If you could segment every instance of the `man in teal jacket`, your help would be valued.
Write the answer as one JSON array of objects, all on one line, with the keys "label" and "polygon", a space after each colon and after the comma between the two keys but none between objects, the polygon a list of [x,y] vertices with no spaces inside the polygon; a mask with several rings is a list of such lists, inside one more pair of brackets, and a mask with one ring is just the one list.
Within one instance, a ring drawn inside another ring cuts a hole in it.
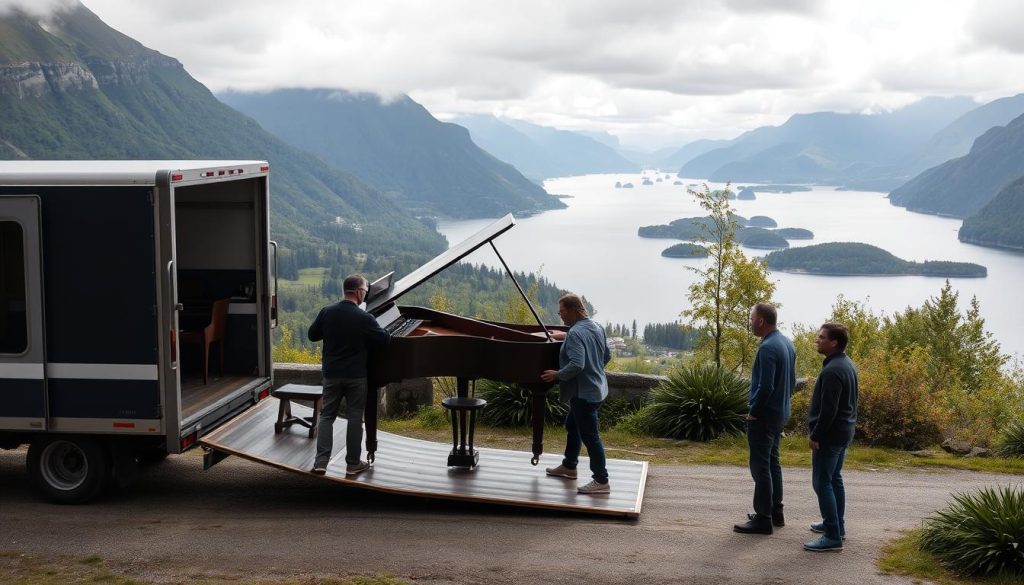
[{"label": "man in teal jacket", "polygon": [[580,297],[572,293],[559,298],[559,314],[563,322],[571,327],[566,334],[556,333],[555,338],[565,338],[559,356],[559,370],[545,370],[540,377],[547,382],[559,381],[561,399],[569,404],[565,425],[567,432],[566,448],[562,465],[545,469],[548,475],[576,479],[578,459],[583,444],[587,447],[593,480],[577,490],[583,494],[602,494],[610,491],[604,448],[599,436],[598,411],[609,392],[604,367],[611,359],[603,328],[590,320]]},{"label": "man in teal jacket", "polygon": [[782,431],[791,414],[791,396],[795,388],[795,349],[791,341],[777,330],[777,310],[772,304],[759,303],[750,310],[750,325],[752,333],[762,339],[757,351],[752,368],[747,419],[747,433],[749,449],[749,466],[755,485],[753,501],[754,513],[749,515],[747,522],[734,525],[735,532],[757,534],[772,534],[773,526],[783,526],[783,485],[779,451]]}]

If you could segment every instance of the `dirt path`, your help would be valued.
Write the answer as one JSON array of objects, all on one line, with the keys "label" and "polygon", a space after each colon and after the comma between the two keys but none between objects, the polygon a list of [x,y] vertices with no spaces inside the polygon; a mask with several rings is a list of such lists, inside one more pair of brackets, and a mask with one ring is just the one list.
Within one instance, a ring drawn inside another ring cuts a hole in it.
[{"label": "dirt path", "polygon": [[802,551],[801,544],[811,536],[806,527],[818,517],[808,469],[785,469],[787,525],[771,537],[743,536],[730,531],[751,505],[752,483],[745,468],[652,466],[640,519],[632,521],[395,497],[358,491],[231,458],[204,473],[198,455],[173,457],[146,471],[133,487],[89,506],[67,507],[44,504],[29,487],[22,451],[0,451],[0,553],[26,553],[39,557],[99,555],[119,571],[140,579],[175,580],[199,576],[282,579],[310,575],[389,575],[424,583],[766,583],[849,584],[900,583],[904,580],[878,575],[874,563],[883,543],[945,504],[952,492],[987,485],[1020,484],[1022,477],[961,472],[848,472],[847,548],[843,553],[815,554]]}]

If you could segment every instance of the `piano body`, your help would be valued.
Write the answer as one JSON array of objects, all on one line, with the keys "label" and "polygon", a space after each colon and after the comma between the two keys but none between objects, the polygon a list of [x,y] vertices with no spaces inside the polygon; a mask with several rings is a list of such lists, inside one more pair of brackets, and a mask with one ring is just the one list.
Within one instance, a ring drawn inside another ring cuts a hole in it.
[{"label": "piano body", "polygon": [[[552,385],[539,379],[543,369],[558,369],[558,355],[562,342],[553,340],[549,332],[568,328],[543,325],[534,308],[493,244],[494,238],[514,226],[514,218],[508,214],[396,282],[392,280],[393,272],[371,283],[366,301],[368,310],[384,328],[392,332],[392,340],[387,349],[371,355],[368,376],[369,387],[375,390],[387,384],[416,377],[456,377],[458,396],[468,396],[469,381],[483,378],[521,385],[532,390],[533,464],[537,464],[543,449],[545,395]],[[477,249],[488,244],[493,248],[538,322],[534,326],[483,321],[425,308],[395,304],[400,297]],[[373,462],[377,446],[377,401],[372,396],[367,400],[365,415],[367,459]]]}]

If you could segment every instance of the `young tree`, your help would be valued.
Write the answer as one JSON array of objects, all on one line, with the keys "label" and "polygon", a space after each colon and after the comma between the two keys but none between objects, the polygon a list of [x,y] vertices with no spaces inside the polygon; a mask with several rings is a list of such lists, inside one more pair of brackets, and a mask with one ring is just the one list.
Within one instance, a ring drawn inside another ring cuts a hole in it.
[{"label": "young tree", "polygon": [[689,288],[688,298],[692,306],[681,313],[683,317],[688,318],[695,329],[706,331],[709,335],[701,341],[701,348],[710,351],[711,360],[721,368],[724,361],[730,369],[741,369],[750,363],[757,340],[748,332],[749,308],[758,302],[771,302],[776,286],[768,277],[766,263],[756,258],[748,258],[740,249],[735,239],[737,224],[729,200],[729,189],[712,192],[705,183],[703,191],[688,190],[708,213],[708,217],[698,223],[704,236],[699,240],[708,249],[710,264],[705,268],[690,268],[700,276]]}]

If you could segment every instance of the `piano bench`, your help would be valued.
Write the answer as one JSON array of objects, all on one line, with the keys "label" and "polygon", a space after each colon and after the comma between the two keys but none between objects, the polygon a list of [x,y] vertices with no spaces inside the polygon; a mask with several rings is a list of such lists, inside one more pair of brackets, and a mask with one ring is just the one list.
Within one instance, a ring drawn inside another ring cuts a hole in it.
[{"label": "piano bench", "polygon": [[451,412],[453,435],[453,448],[448,457],[447,466],[452,467],[464,467],[473,468],[478,464],[479,452],[473,449],[473,439],[475,428],[476,413],[486,405],[486,400],[473,397],[449,397],[442,400],[442,406]]},{"label": "piano bench", "polygon": [[[271,395],[279,399],[279,407],[278,418],[274,426],[275,434],[279,434],[294,423],[309,429],[308,436],[313,439],[316,435],[317,422],[322,409],[322,402],[323,388],[319,386],[292,384],[287,384],[271,392]],[[291,414],[291,400],[312,402],[313,414],[309,417],[296,417]]]}]

